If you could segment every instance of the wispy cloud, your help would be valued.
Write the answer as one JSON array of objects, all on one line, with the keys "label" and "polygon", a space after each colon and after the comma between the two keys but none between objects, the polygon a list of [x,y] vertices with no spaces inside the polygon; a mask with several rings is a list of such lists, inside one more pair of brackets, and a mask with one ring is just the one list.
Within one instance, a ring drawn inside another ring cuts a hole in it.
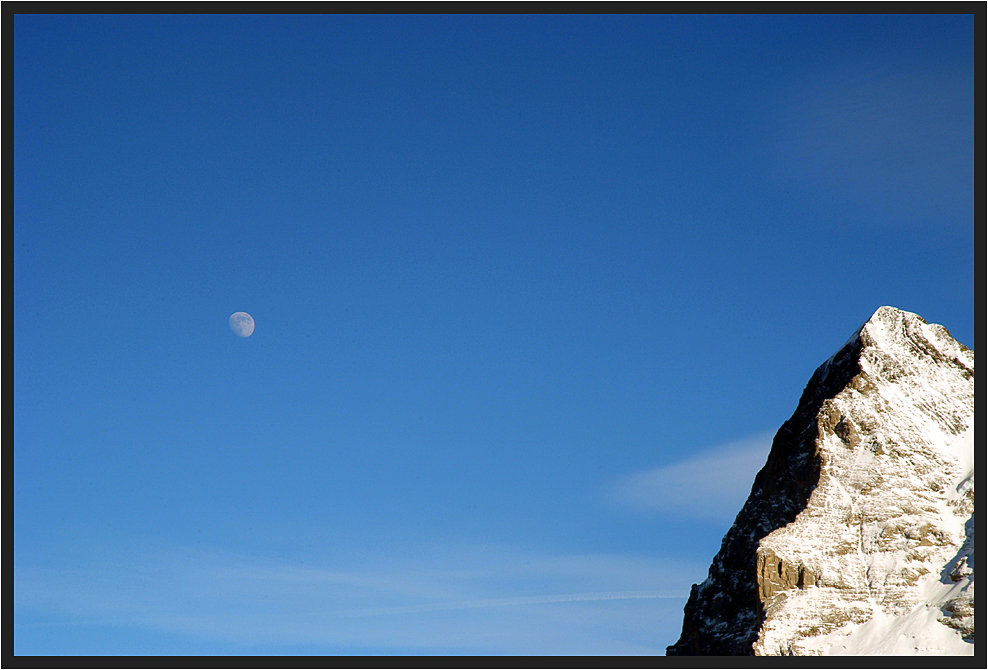
[{"label": "wispy cloud", "polygon": [[379,608],[338,612],[339,616],[381,616],[495,607],[513,607],[529,605],[544,605],[556,603],[591,602],[618,600],[683,599],[683,591],[624,591],[622,592],[598,592],[487,599],[481,600],[452,602],[385,608]]},{"label": "wispy cloud", "polygon": [[555,555],[495,545],[401,547],[401,557],[365,555],[331,559],[332,565],[305,567],[227,551],[173,547],[117,548],[104,552],[93,546],[83,550],[85,568],[18,566],[15,577],[18,627],[115,625],[243,645],[301,644],[334,647],[433,649],[459,650],[465,653],[614,653],[618,654],[661,653],[678,631],[664,630],[661,621],[677,621],[696,567],[618,555]]},{"label": "wispy cloud", "polygon": [[681,518],[728,521],[734,518],[749,493],[755,475],[765,462],[771,445],[772,433],[765,433],[743,440],[722,445],[703,452],[692,459],[682,462],[629,474],[610,483],[607,487],[607,495],[615,503],[640,512],[677,516]]},{"label": "wispy cloud", "polygon": [[973,90],[969,72],[920,71],[862,66],[857,68],[828,70],[803,76],[773,100],[763,115],[770,120],[769,143],[772,147],[776,178],[790,185],[803,187],[832,203],[852,205],[880,221],[905,222],[956,218],[959,208],[973,198]]}]

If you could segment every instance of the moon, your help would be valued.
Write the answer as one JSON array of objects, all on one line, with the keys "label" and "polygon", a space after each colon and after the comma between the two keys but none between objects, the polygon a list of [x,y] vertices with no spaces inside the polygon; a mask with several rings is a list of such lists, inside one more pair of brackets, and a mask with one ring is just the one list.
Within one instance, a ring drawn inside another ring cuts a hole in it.
[{"label": "moon", "polygon": [[247,338],[254,332],[255,324],[253,317],[249,314],[243,311],[232,314],[229,318],[229,323],[230,327],[236,335],[242,338]]}]

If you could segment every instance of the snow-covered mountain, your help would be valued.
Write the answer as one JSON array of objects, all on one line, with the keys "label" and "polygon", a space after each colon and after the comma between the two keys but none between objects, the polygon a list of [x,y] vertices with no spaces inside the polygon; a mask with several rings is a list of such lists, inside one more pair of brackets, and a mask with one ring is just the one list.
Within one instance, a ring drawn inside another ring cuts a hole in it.
[{"label": "snow-covered mountain", "polygon": [[681,639],[666,650],[669,655],[974,654],[974,352],[953,339],[944,327],[891,307],[882,307],[812,376],[792,417],[778,430],[766,462],[711,565],[706,581],[693,587],[686,606]]}]

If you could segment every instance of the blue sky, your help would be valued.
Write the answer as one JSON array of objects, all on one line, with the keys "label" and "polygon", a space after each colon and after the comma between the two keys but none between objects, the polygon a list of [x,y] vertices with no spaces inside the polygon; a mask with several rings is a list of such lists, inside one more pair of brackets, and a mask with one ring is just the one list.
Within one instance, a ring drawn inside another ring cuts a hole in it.
[{"label": "blue sky", "polygon": [[[701,581],[779,426],[792,412],[810,374],[883,304],[916,312],[974,349],[974,25],[973,16],[195,17],[16,16],[14,26],[14,538],[16,654],[216,653],[661,654],[678,636],[690,584]],[[255,317],[254,335],[238,339],[227,324],[237,310]]]}]

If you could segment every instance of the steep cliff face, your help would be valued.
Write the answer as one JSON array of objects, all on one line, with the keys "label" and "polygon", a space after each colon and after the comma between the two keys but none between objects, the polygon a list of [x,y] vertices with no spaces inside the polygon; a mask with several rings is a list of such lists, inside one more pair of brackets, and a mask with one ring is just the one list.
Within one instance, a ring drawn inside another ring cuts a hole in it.
[{"label": "steep cliff face", "polygon": [[666,651],[671,655],[697,654],[950,653],[973,653],[974,625],[974,479],[973,475],[974,353],[951,338],[944,328],[891,307],[882,307],[812,376],[792,417],[777,432],[766,464],[756,477],[750,495],[724,539],[703,584],[694,586],[686,605],[682,637]]}]

